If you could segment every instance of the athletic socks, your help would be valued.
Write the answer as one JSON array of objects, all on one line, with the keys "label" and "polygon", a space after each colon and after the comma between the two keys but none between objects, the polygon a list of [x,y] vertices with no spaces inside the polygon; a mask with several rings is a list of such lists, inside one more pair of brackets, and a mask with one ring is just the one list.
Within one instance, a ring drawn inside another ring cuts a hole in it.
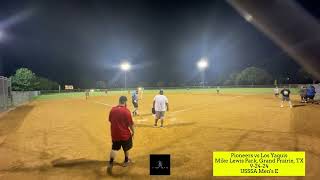
[{"label": "athletic socks", "polygon": [[124,163],[125,161],[125,163],[129,161],[129,159],[126,155],[125,159]]},{"label": "athletic socks", "polygon": [[113,164],[114,159],[112,158],[110,158],[110,162],[108,163]]}]

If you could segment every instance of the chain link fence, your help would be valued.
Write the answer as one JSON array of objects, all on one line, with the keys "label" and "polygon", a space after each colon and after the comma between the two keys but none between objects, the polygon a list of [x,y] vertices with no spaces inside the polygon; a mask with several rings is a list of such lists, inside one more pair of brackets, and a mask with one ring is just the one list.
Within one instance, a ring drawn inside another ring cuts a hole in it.
[{"label": "chain link fence", "polygon": [[40,95],[40,91],[12,91],[12,104],[13,106],[17,106],[25,104],[33,100],[35,97]]},{"label": "chain link fence", "polygon": [[3,111],[7,109],[12,105],[12,101],[11,86],[11,82],[10,78],[5,78],[7,77],[0,76],[0,111]]},{"label": "chain link fence", "polygon": [[3,111],[5,111],[11,107],[22,105],[29,102],[34,99],[34,97],[38,96],[40,95],[40,91],[12,91],[12,87],[11,80],[12,79],[1,76],[0,77],[0,112]]}]

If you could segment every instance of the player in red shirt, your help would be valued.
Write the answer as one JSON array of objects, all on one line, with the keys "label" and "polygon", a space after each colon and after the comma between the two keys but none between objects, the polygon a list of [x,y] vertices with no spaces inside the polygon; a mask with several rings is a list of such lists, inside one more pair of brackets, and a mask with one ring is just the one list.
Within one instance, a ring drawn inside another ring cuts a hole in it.
[{"label": "player in red shirt", "polygon": [[110,159],[107,171],[108,174],[112,174],[112,172],[113,162],[116,156],[116,152],[122,148],[124,152],[125,156],[125,160],[124,161],[123,166],[127,166],[129,165],[131,161],[129,158],[129,151],[132,147],[133,146],[132,139],[134,135],[134,124],[132,119],[131,112],[127,109],[126,105],[127,101],[127,97],[123,96],[122,95],[119,99],[119,105],[112,108],[109,114],[109,119],[111,126],[112,145],[112,149],[110,155]]}]

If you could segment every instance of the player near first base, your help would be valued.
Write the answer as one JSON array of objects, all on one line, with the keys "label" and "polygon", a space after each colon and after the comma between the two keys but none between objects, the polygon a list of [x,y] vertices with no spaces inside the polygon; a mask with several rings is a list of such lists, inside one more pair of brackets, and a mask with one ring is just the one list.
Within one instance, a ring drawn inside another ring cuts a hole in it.
[{"label": "player near first base", "polygon": [[157,94],[154,98],[153,105],[154,110],[155,108],[155,122],[154,127],[157,127],[157,123],[160,118],[161,121],[161,128],[163,127],[163,123],[166,110],[167,111],[169,111],[169,107],[168,98],[162,94],[164,94],[164,91],[161,89],[158,95]]},{"label": "player near first base", "polygon": [[131,161],[129,158],[129,150],[133,147],[133,143],[132,140],[134,136],[134,125],[130,111],[127,108],[127,99],[124,95],[119,98],[119,105],[112,108],[109,114],[109,120],[111,127],[110,126],[111,131],[112,143],[112,149],[110,153],[110,160],[108,165],[107,172],[108,174],[112,174],[112,171],[114,160],[116,156],[117,151],[118,151],[122,148],[124,153],[125,159],[122,165],[123,166],[127,166],[129,165]]},{"label": "player near first base", "polygon": [[85,93],[86,101],[88,99],[89,95],[89,90],[86,90]]},{"label": "player near first base", "polygon": [[290,95],[291,91],[287,88],[285,87],[280,91],[282,92],[280,92],[282,96],[281,107],[283,107],[283,105],[284,101],[288,101],[290,108],[292,108],[292,104],[290,99]]},{"label": "player near first base", "polygon": [[132,102],[134,109],[132,113],[134,117],[135,116],[138,115],[138,105],[139,97],[139,93],[138,88],[136,91],[132,93]]}]

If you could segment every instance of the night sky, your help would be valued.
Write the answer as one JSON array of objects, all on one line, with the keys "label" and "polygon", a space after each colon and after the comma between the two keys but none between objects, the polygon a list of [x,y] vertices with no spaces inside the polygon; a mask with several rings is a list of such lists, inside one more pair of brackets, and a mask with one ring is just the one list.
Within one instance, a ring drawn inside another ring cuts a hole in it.
[{"label": "night sky", "polygon": [[[128,74],[128,83],[132,86],[140,82],[148,82],[187,83],[198,82],[200,77],[199,72],[195,67],[197,60],[204,56],[208,57],[210,64],[207,74],[208,82],[217,83],[234,72],[238,72],[249,66],[254,66],[264,68],[276,77],[285,76],[295,77],[300,66],[265,35],[244,19],[226,1],[216,0],[126,0],[100,0],[82,1],[78,0],[68,1],[34,1],[0,0],[0,28],[4,33],[0,42],[0,75],[11,76],[17,68],[24,67],[29,68],[39,76],[43,76],[63,84],[72,84],[78,87],[85,88],[94,87],[96,82],[100,80],[107,80],[110,85],[123,85],[123,74],[117,66],[126,59],[135,66]],[[318,3],[298,1],[301,5],[313,15],[319,17],[319,6],[314,6]]]}]

